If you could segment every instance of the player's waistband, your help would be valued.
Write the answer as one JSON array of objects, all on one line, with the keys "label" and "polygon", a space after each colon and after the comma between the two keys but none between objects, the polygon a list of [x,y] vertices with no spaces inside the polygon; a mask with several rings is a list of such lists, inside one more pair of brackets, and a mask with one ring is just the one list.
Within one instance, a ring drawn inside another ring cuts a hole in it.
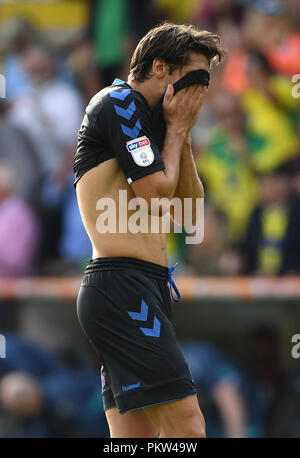
[{"label": "player's waistband", "polygon": [[109,270],[124,270],[133,269],[140,272],[144,273],[145,275],[153,277],[159,279],[165,280],[169,278],[169,268],[155,263],[134,258],[126,257],[103,257],[89,260],[85,270],[85,275],[93,272]]}]

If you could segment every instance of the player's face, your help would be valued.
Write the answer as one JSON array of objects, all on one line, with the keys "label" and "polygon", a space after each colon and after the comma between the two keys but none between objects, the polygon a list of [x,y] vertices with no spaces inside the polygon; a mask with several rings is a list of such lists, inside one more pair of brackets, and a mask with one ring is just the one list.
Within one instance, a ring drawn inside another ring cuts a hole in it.
[{"label": "player's face", "polygon": [[185,75],[191,71],[203,69],[209,71],[209,63],[207,58],[202,54],[200,54],[192,52],[189,56],[189,63],[181,68],[175,70],[172,74],[173,75],[169,75],[170,79],[168,82],[169,83],[173,84],[180,79]]}]

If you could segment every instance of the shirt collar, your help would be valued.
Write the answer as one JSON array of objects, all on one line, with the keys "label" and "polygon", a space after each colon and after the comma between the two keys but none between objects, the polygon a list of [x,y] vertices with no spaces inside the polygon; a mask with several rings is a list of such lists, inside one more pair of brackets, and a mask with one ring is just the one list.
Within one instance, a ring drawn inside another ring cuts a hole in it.
[{"label": "shirt collar", "polygon": [[128,84],[124,81],[119,78],[117,78],[113,81],[112,85],[124,85],[128,86]]}]

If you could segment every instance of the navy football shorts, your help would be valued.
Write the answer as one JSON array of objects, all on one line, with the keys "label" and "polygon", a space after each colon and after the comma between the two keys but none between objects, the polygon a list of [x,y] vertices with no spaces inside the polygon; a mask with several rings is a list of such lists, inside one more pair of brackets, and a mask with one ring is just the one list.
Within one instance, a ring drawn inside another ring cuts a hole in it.
[{"label": "navy football shorts", "polygon": [[172,322],[170,293],[168,283],[174,284],[170,276],[170,269],[160,265],[132,258],[116,257],[112,258],[99,258],[89,261],[80,289],[77,302],[77,313],[82,327],[98,354],[102,364],[101,370],[103,403],[105,410],[117,407],[120,413],[181,399],[197,393],[189,370],[176,339]]}]

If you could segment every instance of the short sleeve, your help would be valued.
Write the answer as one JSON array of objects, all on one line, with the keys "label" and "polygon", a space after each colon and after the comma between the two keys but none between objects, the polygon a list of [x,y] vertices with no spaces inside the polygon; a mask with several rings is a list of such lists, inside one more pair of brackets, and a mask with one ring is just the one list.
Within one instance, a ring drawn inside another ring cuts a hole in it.
[{"label": "short sleeve", "polygon": [[108,94],[101,120],[102,126],[105,130],[103,133],[106,139],[108,148],[111,149],[119,164],[129,184],[138,179],[165,168],[164,163],[160,155],[160,151],[153,138],[151,130],[151,114],[150,109],[143,100],[130,89],[122,89],[121,91],[117,90],[113,90]]}]

